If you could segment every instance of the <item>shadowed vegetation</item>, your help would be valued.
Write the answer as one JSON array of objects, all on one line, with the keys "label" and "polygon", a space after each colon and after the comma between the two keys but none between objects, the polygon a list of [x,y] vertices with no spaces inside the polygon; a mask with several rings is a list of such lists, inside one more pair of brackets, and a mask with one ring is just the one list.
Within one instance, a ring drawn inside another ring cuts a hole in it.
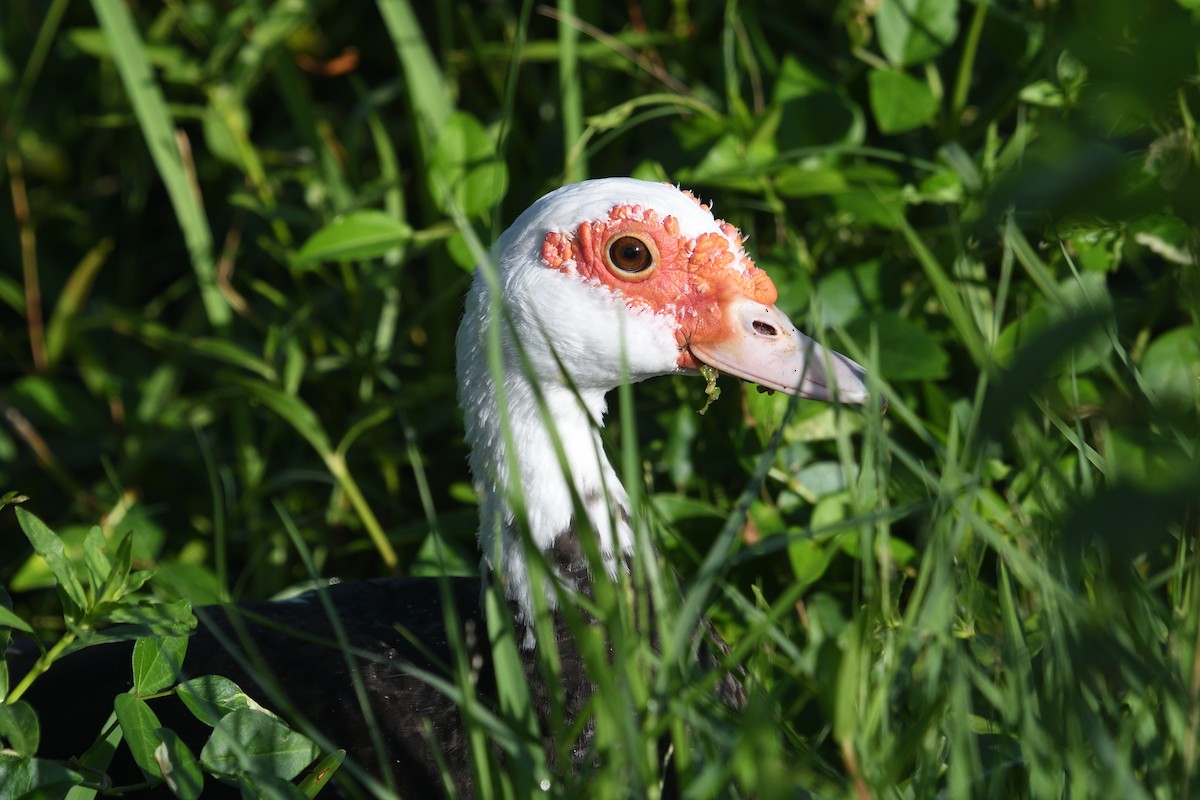
[{"label": "shadowed vegetation", "polygon": [[[39,636],[49,670],[60,653],[113,636],[149,633],[131,667],[137,689],[115,701],[118,730],[154,789],[167,762],[182,776],[238,775],[254,796],[312,796],[335,743],[301,741],[279,758],[238,759],[239,746],[295,734],[242,704],[223,707],[211,751],[192,753],[150,718],[158,692],[212,695],[175,682],[180,634],[201,604],[285,596],[323,579],[475,572],[477,511],[454,393],[453,339],[465,290],[480,253],[530,201],[567,181],[615,174],[669,181],[693,190],[750,237],[747,248],[778,285],[781,307],[807,331],[866,365],[891,404],[884,418],[759,393],[728,378],[705,417],[702,380],[666,378],[619,393],[605,438],[640,507],[640,531],[682,580],[685,600],[659,623],[682,643],[706,608],[748,672],[753,701],[739,717],[711,701],[712,676],[651,649],[623,592],[596,598],[627,643],[600,683],[596,768],[584,775],[556,774],[513,707],[470,713],[480,797],[523,797],[544,781],[551,797],[658,797],[658,738],[670,733],[684,797],[1184,798],[1200,791],[1200,564],[1197,560],[1200,422],[1199,8],[1194,0],[785,2],[557,3],[120,2],[7,1],[0,11],[0,496],[0,568],[0,648]],[[0,668],[0,787],[99,787],[98,773],[37,760],[36,709],[20,699],[29,681]],[[342,767],[334,777],[365,796],[389,792]],[[670,578],[653,564],[635,582],[660,592]],[[194,798],[192,777],[170,789]]]}]

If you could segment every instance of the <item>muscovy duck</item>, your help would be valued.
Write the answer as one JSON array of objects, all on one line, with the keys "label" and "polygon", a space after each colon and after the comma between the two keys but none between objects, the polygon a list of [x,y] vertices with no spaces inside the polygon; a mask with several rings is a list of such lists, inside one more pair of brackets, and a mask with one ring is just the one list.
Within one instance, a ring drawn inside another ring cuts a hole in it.
[{"label": "muscovy duck", "polygon": [[[535,653],[534,592],[547,590],[548,606],[554,610],[560,594],[529,579],[527,545],[537,548],[563,585],[588,594],[594,580],[614,579],[636,557],[628,497],[605,455],[599,434],[606,408],[605,394],[623,382],[712,368],[776,390],[815,399],[864,404],[868,394],[863,367],[805,337],[775,305],[776,288],[743,249],[743,236],[690,193],[669,185],[614,177],[569,185],[545,195],[517,218],[492,249],[493,266],[477,269],[457,339],[459,399],[464,412],[471,471],[480,495],[479,533],[484,579],[495,577],[507,597],[542,733],[552,740]],[[450,599],[479,677],[476,690],[486,704],[494,687],[478,578],[397,578],[339,584],[289,600],[201,610],[202,625],[190,640],[184,673],[227,675],[259,698],[284,697],[276,711],[304,721],[370,772],[390,772],[402,797],[430,797],[446,792],[443,764],[459,794],[472,794],[469,748],[458,708],[450,698],[399,665],[437,674],[454,659],[441,598]],[[42,715],[42,756],[66,758],[83,753],[110,712],[112,694],[129,689],[129,646],[102,645],[64,659],[38,680],[27,698]],[[561,693],[568,716],[580,714],[595,688],[558,612],[552,614],[562,665]],[[184,711],[156,704],[161,719],[198,749],[208,731]],[[372,723],[366,720],[344,652],[327,644],[338,640],[330,603],[353,650],[375,656],[355,659]],[[593,575],[582,535],[593,536],[607,575]],[[733,706],[740,702],[737,676],[725,676],[717,688]],[[258,677],[269,674],[274,692],[261,696]],[[498,375],[489,364],[489,346],[502,360]],[[586,760],[590,743],[582,740],[575,749]],[[141,780],[136,772],[115,782]]]}]

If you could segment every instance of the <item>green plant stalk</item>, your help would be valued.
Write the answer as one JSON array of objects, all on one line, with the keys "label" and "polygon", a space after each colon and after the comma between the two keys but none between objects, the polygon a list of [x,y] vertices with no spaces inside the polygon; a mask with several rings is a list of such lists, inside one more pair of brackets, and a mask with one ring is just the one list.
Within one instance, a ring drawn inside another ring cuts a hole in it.
[{"label": "green plant stalk", "polygon": [[393,570],[399,565],[398,557],[381,526],[351,474],[341,453],[331,452],[322,454],[326,465],[330,472],[336,479],[365,525],[373,543],[383,559],[386,566]]},{"label": "green plant stalk", "polygon": [[149,789],[161,786],[162,780],[148,780],[143,782],[134,784],[128,784],[99,789],[98,793],[103,796],[121,797],[130,793]]},{"label": "green plant stalk", "polygon": [[105,237],[89,250],[71,273],[56,302],[55,308],[45,331],[45,358],[48,365],[57,364],[65,352],[72,327],[85,305],[95,280],[115,245],[114,237]]},{"label": "green plant stalk", "polygon": [[9,693],[4,703],[14,705],[40,675],[45,673],[66,648],[73,644],[77,637],[76,633],[68,630],[52,648],[44,652],[37,660],[29,671]]},{"label": "green plant stalk", "polygon": [[974,64],[990,0],[978,0],[964,44],[963,52],[959,65],[952,101],[950,121],[950,129],[953,134],[958,131],[961,115],[967,103]]},{"label": "green plant stalk", "polygon": [[214,567],[218,585],[224,600],[230,600],[228,586],[227,534],[225,520],[225,506],[217,469],[211,449],[208,445],[200,428],[194,425],[192,429],[202,458],[208,480],[212,503]]},{"label": "green plant stalk", "polygon": [[6,126],[3,131],[5,144],[8,150],[5,159],[10,178],[9,182],[15,217],[19,230],[26,328],[28,333],[32,363],[37,371],[45,369],[48,363],[46,348],[37,255],[36,230],[31,218],[22,162],[16,145],[14,131]]},{"label": "green plant stalk", "polygon": [[14,134],[21,129],[22,118],[30,96],[39,77],[70,0],[55,0],[48,10],[33,47],[8,111],[7,125]]},{"label": "green plant stalk", "polygon": [[561,110],[563,122],[564,152],[568,154],[564,164],[564,183],[572,183],[584,179],[587,173],[586,154],[576,147],[583,133],[582,94],[579,76],[578,43],[578,30],[572,23],[576,17],[574,0],[559,0],[558,9],[560,13],[558,29],[559,45],[559,81]]}]

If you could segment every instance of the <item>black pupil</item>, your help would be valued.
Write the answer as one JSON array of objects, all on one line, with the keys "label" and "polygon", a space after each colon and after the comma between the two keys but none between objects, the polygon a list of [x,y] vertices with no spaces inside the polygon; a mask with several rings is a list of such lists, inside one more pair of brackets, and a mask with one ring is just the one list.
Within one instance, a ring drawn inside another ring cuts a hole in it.
[{"label": "black pupil", "polygon": [[642,271],[650,266],[651,258],[650,252],[644,243],[634,237],[623,237],[613,244],[611,254],[617,266],[627,271],[634,272]]}]

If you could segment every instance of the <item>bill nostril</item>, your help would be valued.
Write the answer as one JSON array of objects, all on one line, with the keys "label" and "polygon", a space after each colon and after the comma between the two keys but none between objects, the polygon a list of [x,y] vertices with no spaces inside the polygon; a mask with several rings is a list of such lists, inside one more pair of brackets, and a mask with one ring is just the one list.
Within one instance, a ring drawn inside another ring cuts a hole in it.
[{"label": "bill nostril", "polygon": [[756,320],[751,324],[755,332],[760,335],[773,337],[778,335],[778,331],[776,327],[766,322],[760,320]]}]

